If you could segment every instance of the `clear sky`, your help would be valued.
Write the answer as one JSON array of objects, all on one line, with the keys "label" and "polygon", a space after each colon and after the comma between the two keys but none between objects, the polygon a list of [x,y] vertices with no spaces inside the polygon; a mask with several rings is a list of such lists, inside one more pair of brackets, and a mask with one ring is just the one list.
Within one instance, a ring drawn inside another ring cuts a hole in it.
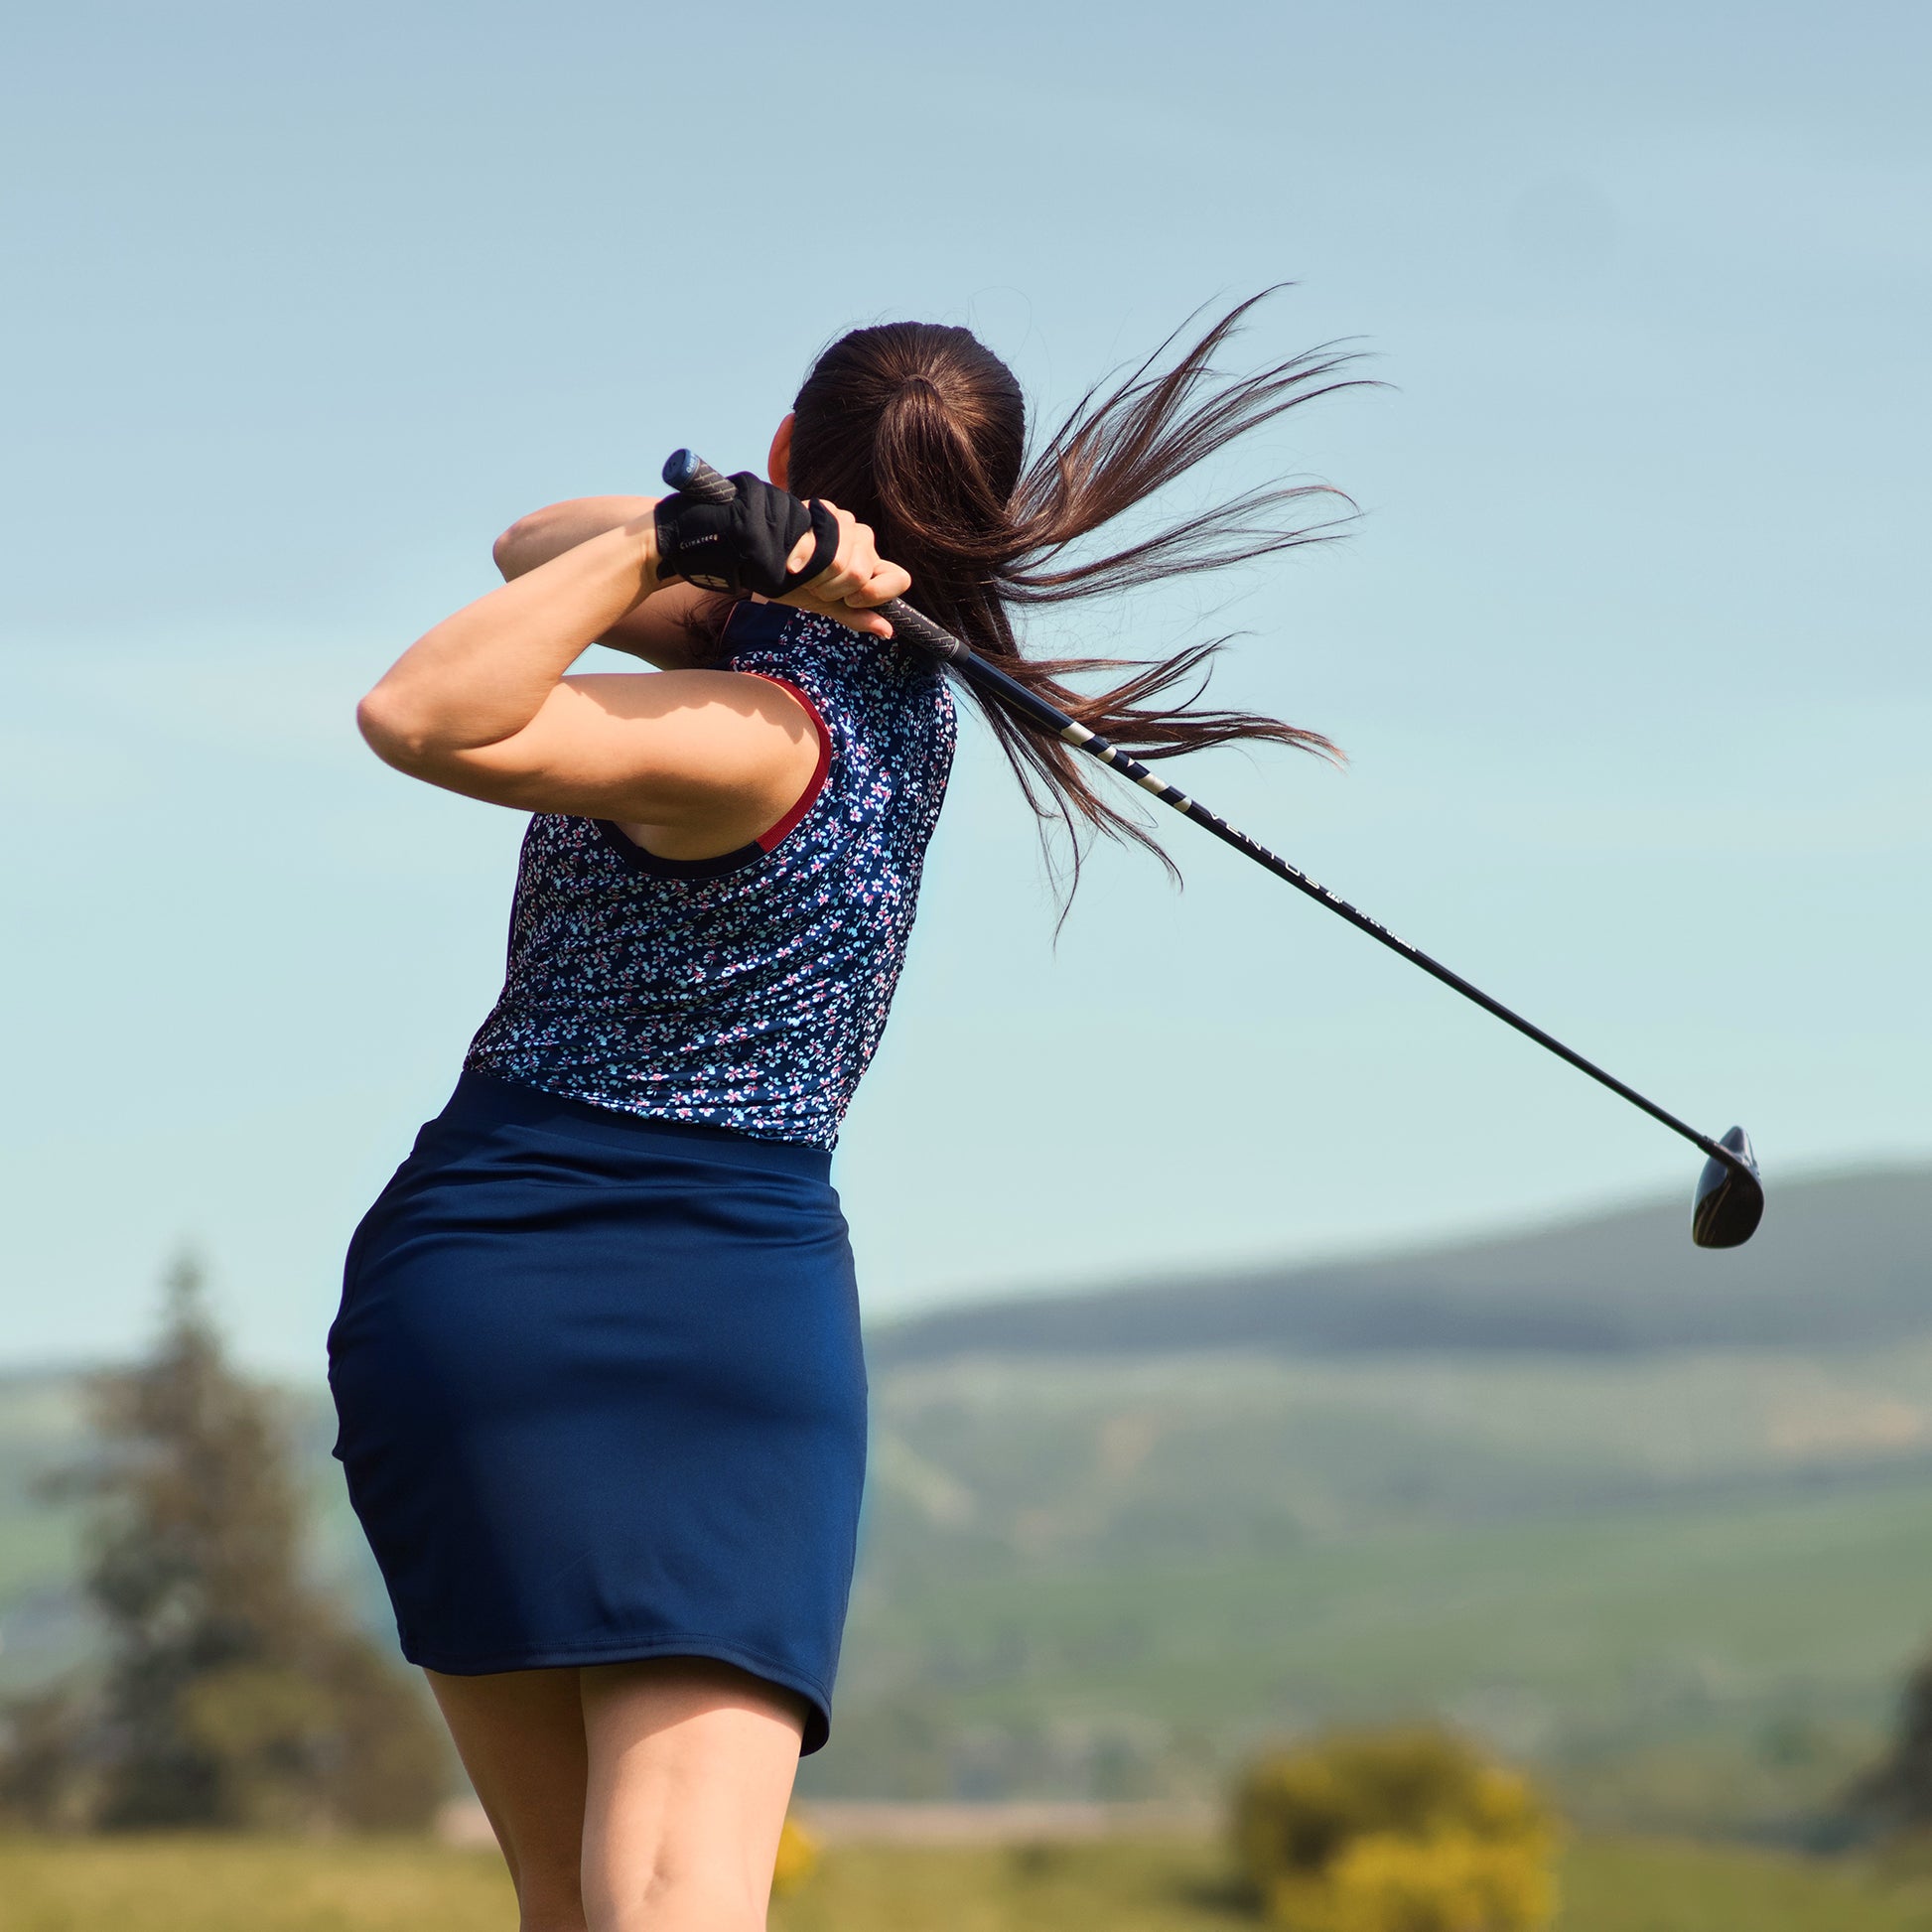
[{"label": "clear sky", "polygon": [[[200,1243],[243,1349],[276,1368],[316,1368],[347,1231],[447,1086],[495,986],[519,821],[388,773],[353,737],[352,701],[414,634],[490,584],[487,543],[519,511],[569,493],[645,489],[678,443],[730,469],[756,462],[815,348],[849,325],[902,315],[969,323],[1016,365],[1044,416],[1196,307],[1292,279],[1245,343],[1254,359],[1354,336],[1388,385],[1313,409],[1208,480],[1230,490],[1272,465],[1334,480],[1366,512],[1346,545],[1081,618],[1080,641],[1131,650],[1236,628],[1225,694],[1330,732],[1353,758],[1345,776],[1286,756],[1207,759],[1184,782],[1392,925],[1712,1131],[1745,1121],[1769,1175],[1932,1150],[1926,536],[1932,416],[1932,13],[1917,4],[1200,5],[985,0],[974,8],[432,4],[104,6],[71,0],[16,21],[0,82],[6,267],[0,797],[4,802],[3,1362],[125,1348],[145,1330],[165,1256]],[[1692,1184],[1693,1151],[1177,822],[1181,896],[1146,860],[1101,853],[1059,941],[1030,827],[984,739],[969,733],[897,1009],[838,1161],[872,1311],[1031,1284],[1374,1247]]]}]

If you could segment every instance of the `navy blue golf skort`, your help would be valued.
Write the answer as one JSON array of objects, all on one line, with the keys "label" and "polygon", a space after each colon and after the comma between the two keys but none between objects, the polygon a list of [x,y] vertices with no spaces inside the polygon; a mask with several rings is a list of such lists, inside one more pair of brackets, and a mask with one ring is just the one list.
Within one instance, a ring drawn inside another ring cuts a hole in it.
[{"label": "navy blue golf skort", "polygon": [[364,1219],[348,1250],[343,1301],[328,1345],[348,1492],[388,1587],[404,1655],[421,1666],[462,1675],[676,1655],[722,1659],[805,1698],[804,1751],[823,1745],[855,1552],[865,1460],[866,1389],[851,1254],[825,1149],[597,1108],[469,1071]]}]

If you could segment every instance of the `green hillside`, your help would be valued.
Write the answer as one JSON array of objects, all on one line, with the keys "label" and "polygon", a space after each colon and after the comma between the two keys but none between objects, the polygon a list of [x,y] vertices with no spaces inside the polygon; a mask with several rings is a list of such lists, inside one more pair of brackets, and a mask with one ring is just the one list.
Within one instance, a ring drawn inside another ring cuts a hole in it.
[{"label": "green hillside", "polygon": [[1509,1355],[1284,1361],[1247,1357],[961,1362],[886,1375],[877,1391],[871,1518],[842,1680],[842,1748],[811,1773],[825,1789],[861,1789],[889,1762],[900,1787],[929,1793],[1021,1789],[1134,1795],[1201,1790],[1253,1738],[1332,1719],[1443,1711],[1549,1768],[1574,1806],[1609,1822],[1786,1833],[1805,1829],[1876,1746],[1900,1671],[1932,1630],[1932,1343],[1809,1359],[1778,1350],[1570,1359]]},{"label": "green hillside", "polygon": [[[1823,1181],[1777,1190],[1760,1252],[1711,1257],[1691,1248],[1676,1210],[1341,1270],[968,1310],[875,1337],[873,1469],[833,1748],[808,1764],[805,1790],[824,1796],[1190,1796],[1205,1793],[1256,1739],[1330,1720],[1439,1711],[1542,1766],[1580,1817],[1621,1825],[1815,1837],[1852,1774],[1876,1751],[1901,1671],[1932,1634],[1932,1301],[1914,1240],[1928,1194],[1923,1173]],[[38,1680],[87,1655],[72,1511],[34,1500],[34,1479],[82,1445],[73,1377],[0,1378],[0,1690]],[[385,1632],[388,1610],[327,1454],[332,1423],[321,1387],[289,1392],[287,1414],[319,1499],[315,1562]],[[1432,1346],[1385,1320],[1419,1282],[1436,1298]],[[1352,1293],[1366,1311],[1345,1342],[1330,1319]],[[1593,1308],[1618,1329],[1582,1340],[1574,1323]],[[1325,1308],[1325,1341],[1293,1324]]]}]

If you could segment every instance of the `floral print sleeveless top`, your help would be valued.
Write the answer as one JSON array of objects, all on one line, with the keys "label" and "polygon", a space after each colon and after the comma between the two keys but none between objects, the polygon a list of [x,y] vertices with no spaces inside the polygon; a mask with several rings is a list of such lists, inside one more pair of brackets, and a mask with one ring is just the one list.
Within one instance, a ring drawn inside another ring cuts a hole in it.
[{"label": "floral print sleeveless top", "polygon": [[521,852],[503,992],[470,1047],[465,1067],[606,1109],[828,1148],[881,1035],[906,949],[925,853],[945,791],[956,736],[951,698],[939,669],[917,652],[783,606],[741,604],[726,625],[727,668],[779,680],[814,713],[820,741],[819,770],[792,812],[755,844],[715,859],[675,862],[644,853],[611,822],[554,814],[533,817]]}]

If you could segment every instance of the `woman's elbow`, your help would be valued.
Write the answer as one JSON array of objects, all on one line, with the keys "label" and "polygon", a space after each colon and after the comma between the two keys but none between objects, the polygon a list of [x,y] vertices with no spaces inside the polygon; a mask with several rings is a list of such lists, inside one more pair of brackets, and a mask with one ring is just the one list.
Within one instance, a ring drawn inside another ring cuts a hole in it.
[{"label": "woman's elbow", "polygon": [[356,725],[363,739],[373,753],[385,762],[403,771],[421,771],[433,748],[425,722],[413,714],[380,684],[361,699],[356,708]]},{"label": "woman's elbow", "polygon": [[519,517],[495,539],[491,551],[492,561],[506,582],[533,568],[545,558],[545,511],[535,511]]}]

